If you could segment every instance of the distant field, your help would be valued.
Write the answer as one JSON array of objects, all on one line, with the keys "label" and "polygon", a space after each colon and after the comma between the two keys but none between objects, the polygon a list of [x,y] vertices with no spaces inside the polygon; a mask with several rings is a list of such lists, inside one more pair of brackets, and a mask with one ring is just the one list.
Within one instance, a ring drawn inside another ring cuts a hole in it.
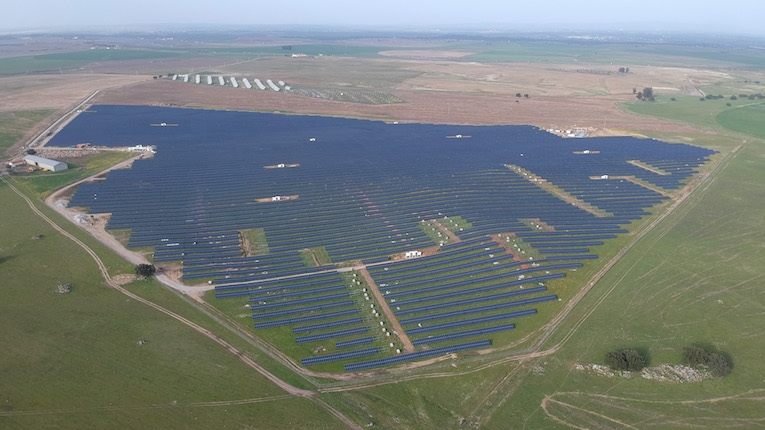
[{"label": "distant field", "polygon": [[34,73],[68,71],[81,68],[92,62],[136,60],[148,60],[174,57],[180,55],[176,52],[158,51],[154,50],[110,49],[99,48],[90,50],[78,51],[67,53],[46,54],[42,55],[17,57],[0,59],[0,75],[32,74]]},{"label": "distant field", "polygon": [[753,49],[666,45],[628,45],[593,41],[585,42],[572,40],[571,42],[542,42],[534,41],[528,42],[500,41],[450,44],[450,49],[474,50],[480,53],[464,56],[461,61],[495,61],[569,63],[575,62],[580,64],[595,63],[609,63],[617,67],[643,65],[660,66],[709,67],[732,65],[742,67],[765,68],[765,59],[760,51]]}]

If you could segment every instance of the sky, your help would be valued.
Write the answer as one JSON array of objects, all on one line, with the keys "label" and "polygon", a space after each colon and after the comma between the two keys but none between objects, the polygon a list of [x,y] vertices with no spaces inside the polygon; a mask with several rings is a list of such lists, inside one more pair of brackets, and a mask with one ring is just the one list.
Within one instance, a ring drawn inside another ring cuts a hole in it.
[{"label": "sky", "polygon": [[759,0],[476,0],[468,1],[432,0],[182,0],[32,0],[28,2],[15,0],[12,7],[4,7],[0,19],[0,33],[23,29],[35,30],[66,27],[75,29],[96,26],[120,26],[170,24],[292,25],[314,25],[433,29],[449,29],[459,27],[483,27],[500,30],[588,29],[666,31],[738,34],[765,36],[765,1]]}]

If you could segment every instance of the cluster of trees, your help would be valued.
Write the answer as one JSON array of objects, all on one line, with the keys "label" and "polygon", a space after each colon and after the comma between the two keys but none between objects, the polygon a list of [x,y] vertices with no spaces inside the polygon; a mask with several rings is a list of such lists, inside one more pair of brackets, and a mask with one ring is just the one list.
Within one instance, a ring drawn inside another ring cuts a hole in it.
[{"label": "cluster of trees", "polygon": [[[719,352],[709,351],[702,347],[691,345],[683,348],[681,363],[688,366],[695,367],[704,367],[715,377],[721,378],[728,375],[731,370],[731,365],[729,359]],[[604,363],[612,369],[619,371],[641,371],[647,364],[646,359],[634,349],[623,349],[621,350],[611,351],[605,354]]]},{"label": "cluster of trees", "polygon": [[604,360],[605,364],[614,370],[623,371],[641,371],[646,365],[646,360],[635,349],[625,349],[623,350],[613,351],[606,353]]},{"label": "cluster of trees", "polygon": [[702,347],[691,345],[683,348],[682,358],[681,362],[686,365],[694,367],[702,366],[707,368],[712,375],[719,378],[726,376],[731,372],[731,366],[729,361],[723,354],[708,351]]},{"label": "cluster of trees", "polygon": [[633,87],[633,94],[636,94],[637,99],[640,100],[644,100],[653,101],[655,100],[655,96],[652,87],[646,87],[641,91],[637,91],[637,89]]},{"label": "cluster of trees", "polygon": [[529,98],[529,94],[523,94],[523,95],[520,93],[516,93],[516,97],[521,98],[519,97]]},{"label": "cluster of trees", "polygon": [[629,67],[620,67],[618,70],[619,73],[629,73]]},{"label": "cluster of trees", "polygon": [[143,263],[135,266],[135,271],[136,275],[140,277],[147,278],[153,276],[156,272],[156,268],[154,265],[148,264]]}]

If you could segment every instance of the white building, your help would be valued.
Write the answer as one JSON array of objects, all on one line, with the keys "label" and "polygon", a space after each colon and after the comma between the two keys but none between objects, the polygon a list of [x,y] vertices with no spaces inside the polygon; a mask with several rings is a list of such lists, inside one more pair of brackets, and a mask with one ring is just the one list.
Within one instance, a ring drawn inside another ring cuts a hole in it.
[{"label": "white building", "polygon": [[23,159],[28,165],[55,172],[63,171],[68,169],[67,163],[59,161],[48,159],[41,157],[33,155],[28,155]]},{"label": "white building", "polygon": [[416,251],[407,251],[405,254],[405,258],[407,259],[412,258],[416,258],[421,256],[422,254],[422,252],[418,251],[414,250]]}]

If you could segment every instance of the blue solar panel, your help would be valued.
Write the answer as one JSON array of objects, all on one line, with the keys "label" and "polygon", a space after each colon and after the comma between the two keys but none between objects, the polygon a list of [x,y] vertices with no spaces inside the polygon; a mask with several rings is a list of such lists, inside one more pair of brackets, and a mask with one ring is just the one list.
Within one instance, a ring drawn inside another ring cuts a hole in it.
[{"label": "blue solar panel", "polygon": [[441,342],[451,340],[467,337],[477,336],[515,329],[515,325],[511,323],[499,325],[456,332],[453,332],[440,335],[434,335],[423,338],[411,340],[414,346],[418,346]]},{"label": "blue solar panel", "polygon": [[479,340],[465,343],[440,347],[413,353],[403,354],[385,358],[347,364],[344,366],[346,371],[354,371],[390,365],[430,357],[484,347],[491,346],[490,340]]},{"label": "blue solar panel", "polygon": [[379,349],[375,347],[352,351],[340,353],[330,354],[319,356],[304,358],[301,361],[302,365],[306,366],[311,365],[356,358],[364,356],[373,355],[379,353]]}]

